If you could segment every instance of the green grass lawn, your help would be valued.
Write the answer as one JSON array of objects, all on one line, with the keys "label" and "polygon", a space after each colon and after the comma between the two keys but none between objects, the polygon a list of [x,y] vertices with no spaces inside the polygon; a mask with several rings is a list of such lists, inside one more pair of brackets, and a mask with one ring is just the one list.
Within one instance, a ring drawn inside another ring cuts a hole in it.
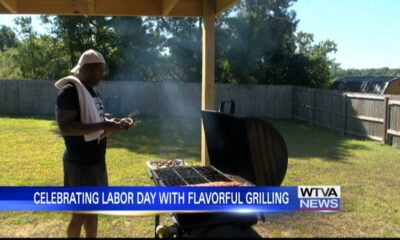
[{"label": "green grass lawn", "polygon": [[[255,228],[263,237],[362,237],[371,236],[400,237],[400,180],[398,176],[400,171],[400,150],[375,142],[346,138],[335,132],[309,126],[293,121],[273,120],[272,122],[283,135],[287,143],[289,155],[289,167],[283,185],[289,186],[306,185],[340,185],[342,189],[342,211],[338,213],[298,213],[269,216],[265,223],[256,224]],[[109,138],[107,154],[107,163],[110,185],[116,186],[137,185],[153,185],[146,172],[145,162],[153,159],[182,158],[194,164],[200,164],[200,121],[196,119],[168,118],[144,118],[137,128],[130,132],[117,134]],[[43,120],[23,118],[0,118],[0,186],[61,186],[63,177],[61,156],[64,149],[63,141],[53,120]],[[69,214],[57,212],[0,212],[0,237],[65,237]],[[100,216],[99,237],[153,237],[153,217],[144,217]],[[168,217],[163,217],[164,223],[169,221]]]}]

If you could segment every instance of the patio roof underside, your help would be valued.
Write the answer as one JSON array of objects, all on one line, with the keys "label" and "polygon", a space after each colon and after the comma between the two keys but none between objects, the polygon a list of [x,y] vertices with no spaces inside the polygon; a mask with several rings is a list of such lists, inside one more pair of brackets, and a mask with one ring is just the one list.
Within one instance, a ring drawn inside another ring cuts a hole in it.
[{"label": "patio roof underside", "polygon": [[[0,14],[38,14],[61,15],[83,15],[106,16],[160,16],[183,17],[198,17],[203,16],[203,0],[0,0]],[[215,0],[215,15],[218,15],[236,3],[237,0]]]}]

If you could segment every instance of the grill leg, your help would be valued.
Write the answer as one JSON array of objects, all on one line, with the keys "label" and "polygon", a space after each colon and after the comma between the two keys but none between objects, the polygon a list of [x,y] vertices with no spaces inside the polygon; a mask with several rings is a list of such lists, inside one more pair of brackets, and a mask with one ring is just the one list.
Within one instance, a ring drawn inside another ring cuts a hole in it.
[{"label": "grill leg", "polygon": [[179,230],[177,234],[177,238],[183,238],[183,231],[181,230]]},{"label": "grill leg", "polygon": [[183,230],[178,224],[177,229],[177,238],[183,238]]},{"label": "grill leg", "polygon": [[155,226],[154,230],[155,238],[159,238],[158,234],[156,232],[158,231],[156,231],[158,226],[160,222],[160,215],[156,215],[155,218]]}]

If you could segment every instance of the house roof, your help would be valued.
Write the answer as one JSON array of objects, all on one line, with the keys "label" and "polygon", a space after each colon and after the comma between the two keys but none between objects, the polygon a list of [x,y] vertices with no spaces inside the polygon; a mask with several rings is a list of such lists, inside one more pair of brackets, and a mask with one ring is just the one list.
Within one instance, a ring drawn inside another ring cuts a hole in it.
[{"label": "house roof", "polygon": [[[39,14],[62,15],[85,15],[108,16],[159,16],[194,17],[203,15],[203,0],[118,0],[0,0],[0,14]],[[215,0],[215,15],[218,15],[236,3],[238,0]]]},{"label": "house roof", "polygon": [[390,82],[395,80],[399,80],[400,78],[392,76],[381,76],[377,77],[371,76],[365,76],[361,77],[343,77],[338,79],[332,84],[331,89],[346,92],[374,93],[377,94],[384,94],[385,91]]}]

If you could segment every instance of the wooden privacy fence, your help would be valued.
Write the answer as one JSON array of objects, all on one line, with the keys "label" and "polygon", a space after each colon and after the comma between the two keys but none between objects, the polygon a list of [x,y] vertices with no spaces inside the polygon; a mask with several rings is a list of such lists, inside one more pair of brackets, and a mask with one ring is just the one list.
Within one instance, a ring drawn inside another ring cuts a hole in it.
[{"label": "wooden privacy fence", "polygon": [[386,142],[394,146],[400,147],[400,99],[398,96],[394,96],[389,99],[388,104],[387,117],[388,115],[387,128],[387,137]]},{"label": "wooden privacy fence", "polygon": [[[122,114],[127,114],[135,110],[139,110],[142,114],[160,116],[200,116],[201,102],[201,83],[153,82],[113,81],[105,81],[97,88],[105,101],[110,96],[116,96],[121,99],[120,110]],[[215,84],[215,108],[218,109],[218,104],[223,100],[228,100],[233,99],[236,103],[236,115],[241,116],[245,116],[279,118],[291,118],[291,112],[292,102],[291,98],[292,86],[246,85]],[[56,98],[58,91],[54,86],[54,81],[30,80],[0,80],[0,115],[27,115],[31,116],[50,115],[54,115]]]},{"label": "wooden privacy fence", "polygon": [[338,131],[345,135],[350,135],[367,138],[391,144],[395,146],[400,146],[400,99],[398,96],[349,93],[344,93],[333,91],[299,87],[293,87],[292,117],[299,120],[305,121],[312,125],[328,128]]},{"label": "wooden privacy fence", "polygon": [[[236,103],[236,116],[244,116],[263,117],[287,119],[293,118],[307,122],[312,125],[335,130],[343,134],[369,138],[396,146],[400,146],[400,96],[345,93],[301,87],[287,86],[253,85],[238,85],[216,84],[215,101],[215,108],[218,109],[218,104],[223,100],[233,99]],[[98,89],[102,95],[103,99],[113,96],[118,96],[121,100],[121,113],[126,114],[138,109],[142,114],[161,116],[200,116],[201,89],[199,83],[140,82],[121,81],[119,82],[103,82]],[[55,102],[58,92],[54,85],[54,81],[28,80],[0,80],[0,115],[28,115],[33,116],[54,114]]]}]

